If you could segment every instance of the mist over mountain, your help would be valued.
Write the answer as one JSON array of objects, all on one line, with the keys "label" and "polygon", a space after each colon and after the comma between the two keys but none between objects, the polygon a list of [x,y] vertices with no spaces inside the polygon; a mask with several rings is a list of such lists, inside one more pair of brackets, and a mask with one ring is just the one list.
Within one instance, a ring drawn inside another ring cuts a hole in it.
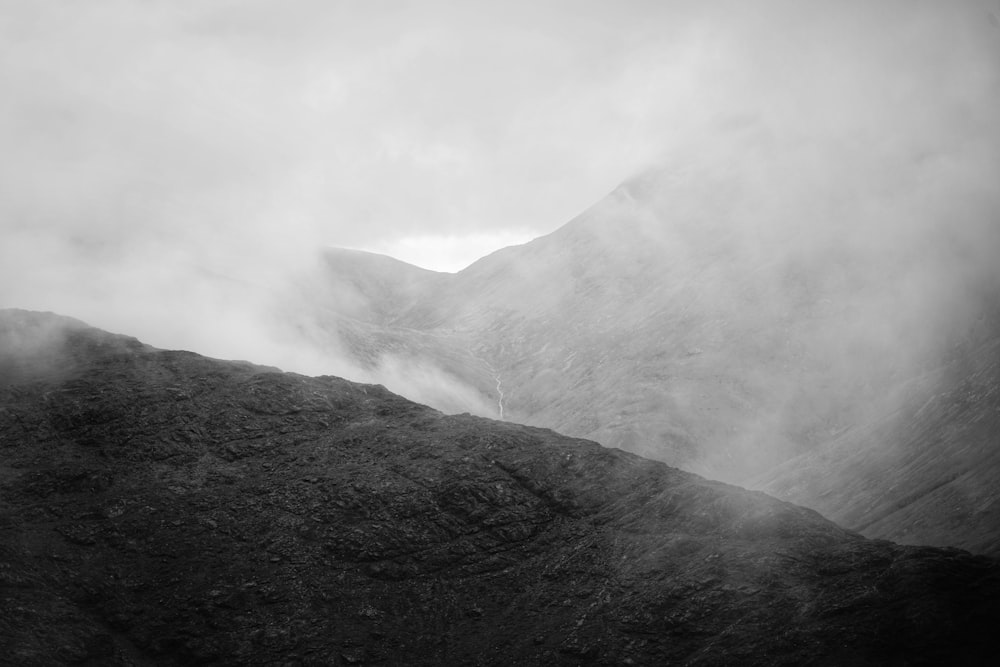
[{"label": "mist over mountain", "polygon": [[[330,251],[317,282],[353,296],[323,304],[335,312],[318,333],[342,319],[367,328],[366,343],[347,344],[347,351],[362,357],[371,343],[435,364],[498,404],[503,391],[504,417],[589,438],[734,483],[751,484],[768,477],[770,490],[796,488],[794,499],[877,536],[996,550],[997,521],[989,476],[996,472],[994,423],[986,418],[997,409],[996,343],[1000,338],[996,305],[1000,298],[1000,203],[995,187],[949,165],[946,156],[918,155],[888,145],[876,161],[859,146],[837,149],[835,175],[815,144],[791,149],[759,123],[743,122],[717,139],[740,147],[737,158],[720,163],[709,145],[704,156],[685,155],[631,179],[563,228],[525,245],[503,249],[454,274],[429,273],[376,256]],[[829,487],[857,490],[861,479],[871,480],[868,493],[832,494],[863,504],[884,502],[899,510],[917,500],[924,519],[870,520],[832,502]],[[846,438],[878,464],[866,468],[844,456],[827,455],[823,466],[787,464]],[[970,412],[920,409],[935,396],[957,396],[969,382],[977,383]],[[983,473],[979,481],[959,484],[955,466]],[[759,186],[785,178],[796,184],[790,191],[773,192]],[[885,186],[877,196],[857,196],[871,177]],[[954,433],[977,426],[981,448]],[[964,500],[923,497],[946,486]],[[828,482],[808,485],[804,468]],[[920,426],[899,417],[920,413]],[[788,478],[777,482],[778,465]]]},{"label": "mist over mountain", "polygon": [[53,314],[0,310],[0,600],[0,649],[15,664],[173,665],[298,663],[305,665],[406,664],[554,665],[721,664],[988,664],[996,654],[1000,563],[955,549],[916,548],[865,539],[803,508],[552,431],[463,415],[448,416],[372,385],[288,373],[250,363],[213,360],[189,352],[166,351]]},{"label": "mist over mountain", "polygon": [[320,0],[188,3],[36,0],[5,4],[0,15],[0,309],[0,329],[0,662],[29,665],[274,664],[778,665],[992,664],[997,660],[1000,529],[1000,0],[670,1],[417,2],[333,3]]},{"label": "mist over mountain", "polygon": [[998,466],[997,435],[1000,431],[1000,342],[995,306],[981,316],[963,341],[950,350],[941,365],[896,384],[889,405],[895,402],[900,408],[864,422],[854,424],[815,449],[794,458],[748,482],[746,486],[762,489],[785,500],[800,500],[844,525],[895,540],[957,545],[977,552],[996,553],[1000,550],[1000,506],[995,476]]}]

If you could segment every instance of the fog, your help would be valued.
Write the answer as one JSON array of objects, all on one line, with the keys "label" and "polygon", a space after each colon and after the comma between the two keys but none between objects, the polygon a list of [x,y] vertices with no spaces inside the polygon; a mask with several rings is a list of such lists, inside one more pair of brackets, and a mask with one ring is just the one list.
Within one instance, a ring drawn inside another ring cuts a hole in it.
[{"label": "fog", "polygon": [[[493,415],[494,402],[428,359],[387,355],[373,366],[356,363],[332,329],[301,333],[318,301],[308,296],[326,245],[401,253],[425,267],[455,270],[491,248],[550,232],[638,173],[668,174],[675,184],[652,207],[708,235],[728,220],[727,239],[746,257],[812,262],[834,246],[872,258],[887,255],[901,318],[882,318],[890,290],[859,306],[850,335],[893,339],[947,319],[940,309],[968,282],[953,272],[988,273],[994,256],[1000,179],[1000,10],[996,2],[685,2],[405,3],[254,2],[142,3],[109,0],[90,3],[4,2],[0,30],[0,142],[0,306],[56,311],[155,345],[376,382],[439,406]],[[909,260],[945,243],[966,262],[921,266]],[[787,293],[757,294],[765,308],[785,308]],[[341,292],[336,298],[354,302],[364,295]],[[719,304],[736,303],[720,288]]]},{"label": "fog", "polygon": [[[716,478],[745,482],[746,477],[801,451],[805,428],[826,427],[811,438],[826,438],[856,423],[890,414],[914,398],[912,381],[942,365],[985,317],[994,317],[1000,283],[1000,170],[969,136],[966,144],[927,140],[918,156],[901,146],[846,146],[788,142],[761,122],[750,122],[719,131],[718,142],[741,150],[721,168],[716,158],[700,156],[669,163],[624,186],[611,201],[595,210],[595,220],[635,219],[648,247],[658,248],[664,266],[657,279],[680,296],[668,298],[680,326],[691,317],[703,325],[680,339],[699,356],[683,365],[696,375],[692,387],[709,386],[708,371],[741,380],[739,385],[723,394],[752,401],[757,410],[730,422],[720,416],[719,426],[735,426],[735,432],[704,443],[702,461],[685,461],[685,466]],[[677,397],[693,415],[705,401],[704,394]],[[604,239],[609,251],[627,235],[619,233]],[[698,144],[712,154],[712,141]],[[900,390],[890,397],[884,393],[893,386]],[[665,328],[666,339],[679,335]]]}]

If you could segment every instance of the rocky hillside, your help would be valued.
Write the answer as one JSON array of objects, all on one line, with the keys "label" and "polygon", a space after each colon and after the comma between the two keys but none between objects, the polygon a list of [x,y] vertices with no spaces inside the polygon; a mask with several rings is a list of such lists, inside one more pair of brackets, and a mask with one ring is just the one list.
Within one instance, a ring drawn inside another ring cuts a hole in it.
[{"label": "rocky hillside", "polygon": [[806,509],[552,431],[472,417],[445,415],[370,385],[281,373],[275,369],[157,349],[53,315],[3,310],[0,322],[0,649],[11,664],[166,665],[196,664],[775,665],[990,664],[1000,647],[995,631],[1000,615],[1000,562],[953,549],[905,547],[852,534]]}]

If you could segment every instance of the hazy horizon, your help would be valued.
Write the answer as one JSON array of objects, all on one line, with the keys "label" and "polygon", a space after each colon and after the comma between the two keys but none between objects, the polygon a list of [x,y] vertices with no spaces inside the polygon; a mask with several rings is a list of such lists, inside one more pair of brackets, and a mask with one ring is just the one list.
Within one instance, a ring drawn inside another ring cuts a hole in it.
[{"label": "hazy horizon", "polygon": [[[59,312],[166,347],[177,347],[319,373],[350,369],[343,359],[308,356],[272,331],[270,301],[310,280],[322,247],[337,246],[383,253],[428,269],[454,271],[497,249],[551,233],[623,183],[653,167],[739,174],[738,189],[686,199],[676,223],[736,204],[740,191],[754,191],[771,206],[786,197],[795,209],[806,191],[836,201],[913,206],[922,187],[971,211],[970,191],[988,208],[997,192],[1000,169],[1000,9],[994,0],[824,3],[652,2],[451,2],[358,4],[300,1],[138,3],[118,0],[78,3],[0,1],[0,79],[6,92],[0,107],[0,138],[6,148],[0,178],[0,305]],[[836,234],[838,220],[803,221],[802,234]],[[763,146],[771,167],[757,171],[740,161]],[[732,224],[770,224],[752,210]]]}]

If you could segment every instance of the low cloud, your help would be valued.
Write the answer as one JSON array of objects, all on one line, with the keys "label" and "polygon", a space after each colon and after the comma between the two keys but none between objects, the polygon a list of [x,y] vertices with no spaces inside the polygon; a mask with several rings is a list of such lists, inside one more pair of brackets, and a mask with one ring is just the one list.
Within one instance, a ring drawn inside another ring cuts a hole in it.
[{"label": "low cloud", "polygon": [[[799,2],[722,2],[380,3],[369,6],[302,0],[295,2],[136,3],[117,0],[71,4],[42,0],[6,4],[0,31],[0,139],[5,147],[0,172],[0,305],[62,312],[107,329],[129,333],[157,346],[186,348],[220,357],[242,357],[302,372],[363,376],[336,337],[306,346],[275,314],[300,290],[320,247],[332,245],[394,252],[409,247],[419,254],[429,239],[497,239],[550,232],[642,168],[676,169],[677,187],[664,204],[677,219],[708,220],[737,210],[746,252],[768,253],[775,246],[794,248],[804,262],[822,254],[833,236],[892,261],[893,238],[955,244],[970,257],[963,271],[976,271],[989,262],[1000,166],[996,113],[1000,100],[1000,33],[995,2],[845,2],[806,7]],[[904,263],[893,284],[906,285],[896,302],[916,332],[922,307],[906,308],[919,294],[937,294],[925,303],[944,303],[950,284]],[[928,220],[954,220],[955,233],[912,234]],[[409,362],[390,359],[386,376],[399,376]],[[444,241],[433,253],[459,266]],[[870,328],[869,334],[892,338],[901,330]],[[465,387],[444,394],[473,402]],[[778,309],[781,297],[762,299]]]}]

